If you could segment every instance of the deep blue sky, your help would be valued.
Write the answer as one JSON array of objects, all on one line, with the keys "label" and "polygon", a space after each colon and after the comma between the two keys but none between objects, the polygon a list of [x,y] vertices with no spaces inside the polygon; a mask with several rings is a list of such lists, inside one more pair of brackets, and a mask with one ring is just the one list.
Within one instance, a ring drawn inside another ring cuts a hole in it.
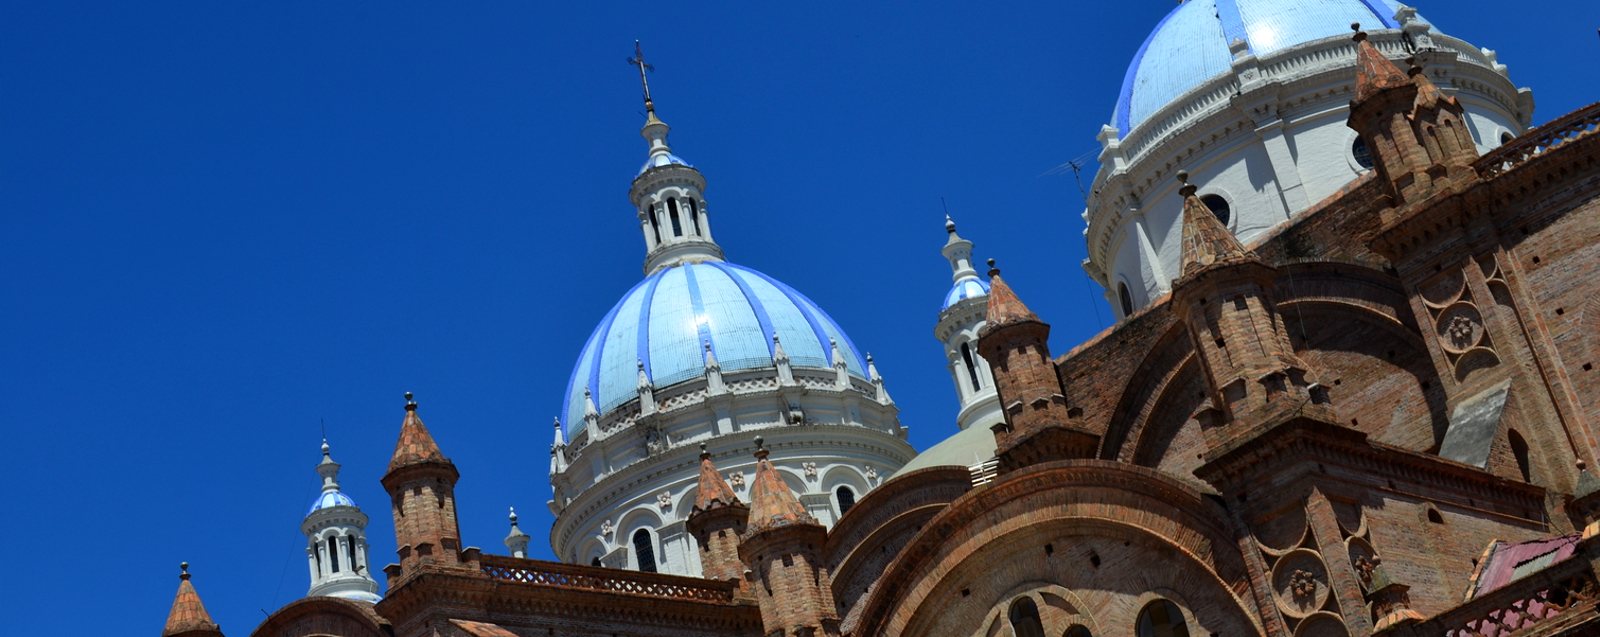
[{"label": "deep blue sky", "polygon": [[[645,153],[637,77],[623,59],[644,39],[660,116],[674,127],[673,148],[705,172],[716,235],[730,259],[780,278],[817,301],[877,360],[918,449],[951,435],[956,401],[932,327],[949,272],[942,258],[941,195],[982,258],[997,257],[1015,289],[1053,327],[1057,354],[1102,329],[1111,314],[1082,276],[1081,201],[1071,177],[1039,175],[1094,148],[1128,60],[1171,1],[1036,4],[686,3],[9,3],[0,16],[0,388],[11,478],[0,533],[8,543],[0,624],[16,634],[157,634],[175,591],[178,561],[189,560],[206,606],[230,636],[239,637],[308,587],[299,525],[316,487],[320,419],[324,420],[347,491],[368,511],[376,565],[393,561],[393,531],[379,479],[399,431],[403,391],[417,392],[423,417],[462,473],[458,494],[465,542],[502,553],[506,506],[517,506],[541,556],[547,556],[549,430],[575,356],[601,315],[641,277],[642,242],[626,190]],[[1498,50],[1519,84],[1534,87],[1540,123],[1594,100],[1600,4],[1535,0],[1515,4],[1463,1],[1421,7],[1443,31]]]}]

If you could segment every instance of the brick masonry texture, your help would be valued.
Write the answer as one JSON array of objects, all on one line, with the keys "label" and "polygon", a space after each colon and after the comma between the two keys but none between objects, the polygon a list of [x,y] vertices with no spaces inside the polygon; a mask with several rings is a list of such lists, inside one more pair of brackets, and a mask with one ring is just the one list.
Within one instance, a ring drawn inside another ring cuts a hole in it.
[{"label": "brick masonry texture", "polygon": [[[997,476],[976,486],[965,467],[934,467],[894,477],[866,493],[829,532],[805,514],[781,480],[768,474],[750,503],[702,500],[687,519],[707,580],[485,555],[463,546],[456,524],[456,471],[409,406],[385,486],[393,500],[400,563],[387,568],[389,589],[377,605],[324,598],[299,600],[274,613],[253,634],[265,636],[587,636],[1008,637],[1032,632],[1012,610],[1033,607],[1045,636],[1058,637],[1081,625],[1094,635],[1131,636],[1145,610],[1172,604],[1190,636],[1466,635],[1464,622],[1499,617],[1513,598],[1588,599],[1516,621],[1525,635],[1600,632],[1594,597],[1570,596],[1543,572],[1579,573],[1572,591],[1599,590],[1600,524],[1569,502],[1597,494],[1595,425],[1600,424],[1600,113],[1600,104],[1557,120],[1480,159],[1464,141],[1460,106],[1420,76],[1409,76],[1362,44],[1363,79],[1349,122],[1372,143],[1379,166],[1252,245],[1234,246],[1215,224],[1190,229],[1198,252],[1171,294],[1057,358],[1047,352],[1048,326],[996,275],[980,352],[992,365],[1006,421],[994,428],[1002,466]],[[1474,591],[1474,578],[1489,547],[1577,533],[1584,538],[1577,556],[1494,591]],[[1440,455],[1462,437],[1461,411],[1502,390],[1468,454]],[[727,491],[713,465],[705,465],[706,493]],[[1209,223],[1196,208],[1188,223]]]}]

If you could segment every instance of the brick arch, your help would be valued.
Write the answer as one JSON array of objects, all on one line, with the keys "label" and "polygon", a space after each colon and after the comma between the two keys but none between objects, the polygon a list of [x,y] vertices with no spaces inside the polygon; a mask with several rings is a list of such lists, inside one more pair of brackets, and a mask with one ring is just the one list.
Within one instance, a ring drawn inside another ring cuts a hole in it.
[{"label": "brick arch", "polygon": [[[994,599],[971,599],[978,594],[996,595],[1027,579],[1053,580],[1081,595],[1105,593],[1089,605],[1097,607],[1160,586],[1183,589],[1191,599],[1204,599],[1210,625],[1226,626],[1229,634],[1260,634],[1258,613],[1246,595],[1250,585],[1245,563],[1224,521],[1227,513],[1191,487],[1156,470],[1103,460],[1072,460],[1033,466],[1002,476],[1001,480],[968,493],[926,524],[887,569],[864,603],[855,636],[947,634],[969,636],[982,618],[961,600],[977,602],[986,613]],[[1102,571],[1101,589],[1060,580],[1091,570],[1089,551],[1096,551],[1104,560],[1121,559],[1120,569]],[[1095,611],[1097,621],[1104,627],[1107,620]]]},{"label": "brick arch", "polygon": [[1133,462],[1137,443],[1155,404],[1174,381],[1185,361],[1193,356],[1194,348],[1182,321],[1170,321],[1161,335],[1147,351],[1139,366],[1128,377],[1128,384],[1124,387],[1103,438],[1101,458]]},{"label": "brick arch", "polygon": [[392,632],[388,621],[377,614],[372,603],[332,597],[308,597],[290,603],[272,614],[251,633],[249,637],[307,637],[315,635],[338,635],[344,637],[388,637]]},{"label": "brick arch", "polygon": [[1204,484],[1192,471],[1204,462],[1199,456],[1206,448],[1198,421],[1193,416],[1206,399],[1207,386],[1198,359],[1191,354],[1171,373],[1158,394],[1144,422],[1138,429],[1139,438],[1132,442],[1132,462],[1141,466],[1158,468],[1187,481]]},{"label": "brick arch", "polygon": [[1348,424],[1369,434],[1373,440],[1415,451],[1435,450],[1449,424],[1444,383],[1439,378],[1430,352],[1419,334],[1401,322],[1364,304],[1318,298],[1280,303],[1285,328],[1302,359],[1313,368],[1319,382],[1329,387],[1332,406]]},{"label": "brick arch", "polygon": [[846,626],[853,626],[856,618],[852,613],[889,563],[906,543],[951,502],[971,489],[970,474],[964,467],[938,466],[897,475],[860,498],[854,508],[837,522],[824,544],[824,558],[832,574],[832,589],[838,612]]}]

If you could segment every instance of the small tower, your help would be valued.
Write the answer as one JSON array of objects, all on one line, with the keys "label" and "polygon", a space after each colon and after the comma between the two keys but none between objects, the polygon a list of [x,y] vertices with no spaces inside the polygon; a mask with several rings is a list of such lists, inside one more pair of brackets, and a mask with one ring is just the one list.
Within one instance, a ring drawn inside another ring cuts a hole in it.
[{"label": "small tower", "polygon": [[808,513],[770,463],[761,438],[756,437],[757,468],[751,491],[751,506],[748,523],[738,546],[739,556],[752,575],[751,583],[762,614],[765,635],[832,637],[839,635],[839,622],[831,590],[831,576],[821,558],[821,550],[827,538],[827,530]]},{"label": "small tower", "polygon": [[1074,458],[1093,458],[1099,447],[1099,436],[1084,429],[1068,409],[1047,343],[1050,327],[1029,310],[1004,281],[991,258],[989,262],[990,290],[984,327],[980,332],[979,348],[982,356],[994,366],[998,397],[1003,406],[1004,420],[992,426],[996,440],[1001,473],[1038,463]]},{"label": "small tower", "polygon": [[417,404],[411,393],[406,392],[406,412],[397,446],[382,482],[391,499],[400,564],[385,567],[391,588],[425,564],[459,567],[461,546],[453,491],[459,475],[452,462],[444,456],[417,414]]},{"label": "small tower", "polygon": [[697,497],[684,527],[698,540],[703,575],[710,579],[737,582],[745,587],[744,568],[738,552],[739,538],[745,531],[750,508],[739,500],[712,462],[706,443],[701,443],[700,466]]},{"label": "small tower", "polygon": [[378,583],[372,578],[368,560],[368,545],[363,532],[368,519],[351,498],[341,492],[337,479],[340,465],[331,459],[328,445],[325,440],[321,446],[322,458],[316,469],[322,478],[322,489],[302,524],[302,531],[307,537],[307,554],[312,583],[306,596],[330,596],[374,602],[380,600]]},{"label": "small tower", "polygon": [[509,517],[511,530],[504,543],[513,557],[522,558],[528,558],[527,549],[530,538],[525,532],[521,531],[518,525],[518,516],[511,507]]},{"label": "small tower", "polygon": [[1460,105],[1451,97],[1444,96],[1417,67],[1408,76],[1373,46],[1358,24],[1353,24],[1358,59],[1355,96],[1350,103],[1348,126],[1359,133],[1372,154],[1379,178],[1388,190],[1395,207],[1418,202],[1447,187],[1462,187],[1478,179],[1471,165],[1478,155]]},{"label": "small tower", "polygon": [[188,562],[181,563],[180,585],[161,637],[224,637],[218,625],[212,621],[190,580],[191,575],[187,572]]},{"label": "small tower", "polygon": [[984,326],[989,286],[980,279],[971,262],[972,243],[956,234],[956,224],[946,215],[945,227],[949,238],[941,252],[952,268],[953,285],[945,296],[935,329],[935,337],[944,344],[950,372],[955,385],[960,406],[957,418],[959,428],[964,430],[976,424],[986,428],[1003,420],[993,375],[988,363],[978,352],[977,340]]},{"label": "small tower", "polygon": [[630,192],[630,199],[636,207],[647,249],[644,271],[648,274],[684,262],[723,261],[723,251],[714,241],[703,195],[705,180],[702,174],[686,161],[672,153],[666,141],[670,127],[657,117],[649,90],[646,72],[652,68],[645,61],[636,41],[636,56],[629,61],[639,67],[647,117],[640,134],[650,142],[649,157],[634,180]]},{"label": "small tower", "polygon": [[1270,402],[1287,398],[1326,404],[1326,396],[1309,376],[1306,364],[1294,353],[1281,315],[1277,312],[1273,293],[1277,271],[1246,250],[1196,195],[1196,186],[1187,182],[1187,172],[1179,171],[1180,193],[1184,198],[1181,266],[1183,275],[1173,282],[1172,309],[1186,325],[1206,377],[1212,403],[1200,413],[1201,425],[1213,443],[1220,439],[1216,429],[1226,423],[1247,419]]}]

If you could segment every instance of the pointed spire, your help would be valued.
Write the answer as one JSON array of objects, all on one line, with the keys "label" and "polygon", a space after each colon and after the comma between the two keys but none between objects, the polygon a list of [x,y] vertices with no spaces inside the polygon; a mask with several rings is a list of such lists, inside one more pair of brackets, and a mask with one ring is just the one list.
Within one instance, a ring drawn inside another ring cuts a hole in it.
[{"label": "pointed spire", "polygon": [[551,459],[550,474],[552,477],[560,473],[564,472],[567,467],[565,455],[565,451],[567,444],[562,425],[558,417],[554,422],[554,440],[551,447]]},{"label": "pointed spire", "polygon": [[893,401],[889,396],[885,387],[884,382],[875,365],[872,355],[868,352],[867,357],[869,379],[875,389],[875,399],[881,404],[891,404]]},{"label": "pointed spire", "polygon": [[1450,100],[1442,92],[1426,75],[1415,57],[1408,57],[1407,61],[1409,65],[1408,74],[1418,90],[1415,105],[1420,108],[1437,109],[1440,102]]},{"label": "pointed spire", "polygon": [[725,394],[727,390],[722,375],[722,367],[716,358],[710,340],[705,340],[704,345],[704,366],[708,394],[713,396]]},{"label": "pointed spire", "polygon": [[772,336],[773,342],[773,358],[777,371],[780,386],[791,386],[796,384],[793,374],[790,358],[782,346],[778,333],[774,332]]},{"label": "pointed spire", "polygon": [[841,391],[847,390],[850,386],[847,363],[841,350],[835,338],[829,337],[831,366],[835,371],[834,387]]},{"label": "pointed spire", "polygon": [[450,464],[433,439],[417,413],[417,404],[412,393],[406,392],[405,418],[396,448],[388,468],[389,473],[407,466],[426,463],[437,463]]},{"label": "pointed spire", "polygon": [[744,507],[711,460],[711,455],[707,450],[707,444],[702,442],[700,458],[701,462],[696,499],[690,514],[691,516],[703,511],[725,507]]},{"label": "pointed spire", "polygon": [[210,636],[221,637],[222,634],[217,624],[213,622],[190,581],[187,561],[181,564],[180,584],[166,624],[162,633],[162,637],[193,637]]},{"label": "pointed spire", "polygon": [[941,249],[941,253],[949,262],[952,269],[952,280],[956,282],[969,279],[976,280],[978,273],[972,266],[971,257],[972,242],[960,237],[956,232],[956,225],[947,213],[945,219],[945,228],[948,234],[947,244]]},{"label": "pointed spire", "polygon": [[1357,70],[1356,93],[1352,103],[1361,103],[1383,90],[1411,83],[1409,78],[1385,56],[1374,47],[1368,39],[1366,32],[1360,30],[1360,23],[1352,23],[1352,29],[1356,31],[1352,39],[1357,43]]},{"label": "pointed spire", "polygon": [[722,367],[716,358],[710,341],[706,340],[703,345],[704,351],[704,363],[705,369],[709,371],[713,370],[720,371]]},{"label": "pointed spire", "polygon": [[511,507],[509,517],[511,530],[504,542],[513,557],[522,558],[527,558],[527,547],[531,538],[518,527],[518,517],[513,507]]},{"label": "pointed spire", "polygon": [[831,366],[835,368],[846,367],[846,362],[841,350],[838,345],[836,339],[830,336],[829,340],[830,346],[830,350]]},{"label": "pointed spire", "polygon": [[986,317],[986,324],[982,331],[986,333],[1007,325],[1026,322],[1040,322],[1039,318],[1026,306],[1000,277],[1000,270],[996,267],[994,258],[987,261],[989,266],[990,288]]},{"label": "pointed spire", "polygon": [[330,454],[330,447],[324,438],[321,447],[323,456],[321,462],[317,465],[316,469],[323,479],[321,493],[331,493],[340,491],[337,481],[337,476],[341,465],[332,460]]},{"label": "pointed spire", "polygon": [[756,473],[750,490],[751,510],[746,537],[765,530],[801,524],[818,525],[817,521],[807,513],[797,498],[768,460],[769,451],[764,447],[762,438],[758,436],[755,440],[757,450],[754,455],[757,459]]},{"label": "pointed spire", "polygon": [[1180,195],[1184,197],[1181,252],[1182,274],[1186,275],[1227,258],[1244,256],[1245,250],[1235,237],[1220,222],[1205,203],[1196,196],[1196,186],[1187,182],[1188,173],[1180,170],[1177,177],[1181,184]]}]

